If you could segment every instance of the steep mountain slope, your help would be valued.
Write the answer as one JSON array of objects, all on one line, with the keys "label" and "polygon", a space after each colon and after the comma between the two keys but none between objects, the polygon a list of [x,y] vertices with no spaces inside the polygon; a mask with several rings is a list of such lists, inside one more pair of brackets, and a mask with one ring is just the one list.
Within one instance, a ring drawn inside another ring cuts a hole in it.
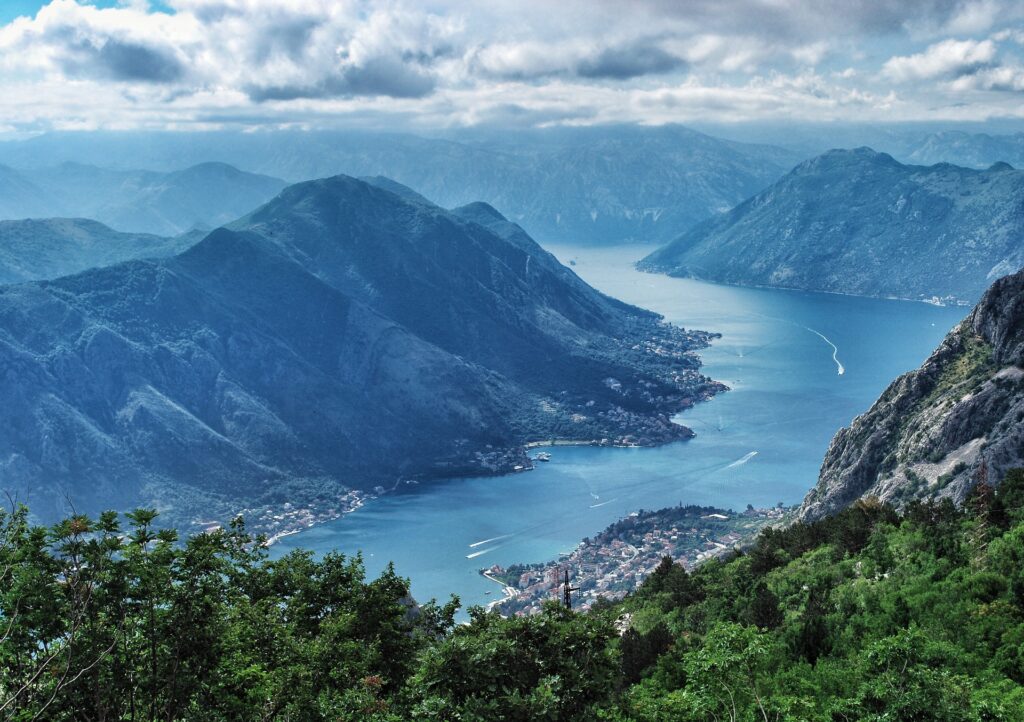
[{"label": "steep mountain slope", "polygon": [[84,219],[55,218],[38,220],[0,221],[0,283],[13,283],[31,280],[51,279],[80,272],[89,268],[109,265],[130,259],[165,257],[180,252],[198,240],[188,236],[168,238],[153,235],[120,233],[98,222]]},{"label": "steep mountain slope", "polygon": [[898,378],[869,410],[834,437],[822,466],[817,486],[808,494],[801,509],[802,519],[816,519],[842,508],[861,496],[875,496],[894,503],[938,495],[961,500],[983,472],[995,484],[1009,468],[1024,466],[1024,334],[1024,270],[996,281],[969,316],[949,334],[921,368]]},{"label": "steep mountain slope", "polygon": [[123,232],[177,235],[195,228],[210,229],[235,219],[270,199],[284,187],[285,183],[279,179],[244,172],[223,163],[204,163],[181,170],[166,173],[132,170],[120,171],[73,163],[65,163],[55,167],[22,171],[22,175],[44,191],[52,199],[59,199],[59,208],[53,204],[44,205],[43,212],[34,212],[26,215],[39,216],[65,215],[92,218]]},{"label": "steep mountain slope", "polygon": [[832,151],[800,165],[780,181],[722,216],[693,229],[640,262],[641,269],[730,283],[918,299],[940,298],[964,302],[976,300],[992,280],[1024,266],[1024,173],[1002,163],[982,172],[948,165],[926,167],[902,165],[887,155],[864,148],[848,151]]},{"label": "steep mountain slope", "polygon": [[48,516],[59,511],[65,494],[80,510],[156,502],[177,523],[225,517],[241,509],[319,498],[332,505],[346,487],[392,486],[398,479],[503,471],[529,464],[521,444],[552,437],[646,444],[687,437],[690,431],[671,422],[668,415],[722,388],[700,375],[692,350],[706,344],[709,335],[670,327],[653,314],[607,298],[591,289],[526,237],[511,243],[478,223],[354,179],[338,177],[291,186],[258,210],[170,260],[131,262],[52,281],[0,288],[0,464],[3,487],[29,494],[35,512]]},{"label": "steep mountain slope", "polygon": [[608,126],[505,134],[458,141],[393,134],[357,132],[194,133],[147,134],[109,133],[47,135],[19,143],[0,143],[0,160],[25,166],[70,160],[103,165],[115,157],[127,157],[139,165],[160,169],[215,159],[249,170],[297,181],[343,173],[353,176],[384,175],[408,185],[447,208],[485,200],[540,240],[597,243],[629,241],[666,242],[697,222],[729,208],[771,183],[803,157],[775,147],[724,141],[679,126],[657,127]]}]

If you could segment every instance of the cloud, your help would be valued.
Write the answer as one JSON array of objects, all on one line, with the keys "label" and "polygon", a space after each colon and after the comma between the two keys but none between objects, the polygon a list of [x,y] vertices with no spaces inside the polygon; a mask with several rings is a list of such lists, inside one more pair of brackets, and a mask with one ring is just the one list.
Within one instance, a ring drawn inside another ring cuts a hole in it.
[{"label": "cloud", "polygon": [[394,58],[374,57],[359,64],[341,68],[339,72],[323,77],[313,84],[279,85],[259,85],[249,86],[246,91],[250,98],[257,102],[272,100],[292,100],[300,98],[321,98],[382,95],[397,98],[421,98],[430,94],[435,89],[435,79],[424,71],[409,66]]},{"label": "cloud", "polygon": [[980,41],[948,39],[929,46],[924,52],[908,56],[897,56],[889,59],[883,66],[883,73],[897,82],[906,82],[960,76],[974,73],[992,64],[996,60],[997,46],[993,41],[988,39]]},{"label": "cloud", "polygon": [[158,47],[151,47],[139,42],[125,41],[114,38],[105,38],[98,46],[87,40],[67,46],[67,54],[58,60],[66,73],[71,77],[90,76],[121,81],[137,81],[155,83],[170,83],[183,77],[185,68],[174,56],[172,52]]},{"label": "cloud", "polygon": [[83,0],[52,0],[35,15],[0,26],[0,113],[5,125],[18,128],[107,126],[184,127],[219,123],[341,124],[351,122],[446,127],[471,124],[530,125],[776,118],[932,119],[954,107],[956,116],[1022,115],[1019,60],[1024,4],[1017,0],[694,0],[559,0],[430,0],[123,0],[115,7],[99,8]]},{"label": "cloud", "polygon": [[[922,32],[950,32],[947,26],[957,23],[979,25],[984,18],[992,22],[997,17],[1020,16],[1013,0],[744,0],[689,0],[683,4],[676,0],[634,0],[630,4],[631,9],[644,11],[650,16],[675,19],[708,32],[728,34],[755,34],[777,39],[810,41],[818,39],[833,39],[839,35],[849,37],[894,34],[910,30]],[[599,0],[606,6],[622,6],[617,0]]]},{"label": "cloud", "polygon": [[1024,91],[1024,67],[1018,65],[989,68],[976,73],[958,78],[950,84],[952,89],[959,92],[964,91],[989,91],[1019,93]]},{"label": "cloud", "polygon": [[641,41],[624,47],[606,48],[593,57],[581,60],[576,68],[576,73],[582,78],[605,78],[624,80],[646,75],[666,73],[680,68],[685,63],[682,59],[665,51],[658,47]]},{"label": "cloud", "polygon": [[648,75],[658,75],[681,69],[688,64],[683,58],[660,47],[658,40],[644,37],[603,47],[586,38],[547,44],[533,39],[515,43],[505,42],[473,49],[467,55],[467,65],[470,70],[490,77],[508,80],[534,80],[555,76],[584,78],[594,80],[627,80]]}]

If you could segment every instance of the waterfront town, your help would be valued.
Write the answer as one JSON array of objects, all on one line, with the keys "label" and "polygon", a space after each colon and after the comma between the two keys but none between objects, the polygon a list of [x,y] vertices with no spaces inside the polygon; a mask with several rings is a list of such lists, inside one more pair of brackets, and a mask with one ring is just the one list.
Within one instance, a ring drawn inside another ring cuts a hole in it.
[{"label": "waterfront town", "polygon": [[482,570],[480,574],[503,586],[504,598],[489,605],[504,615],[527,615],[539,612],[545,600],[562,598],[564,575],[568,571],[574,609],[588,609],[600,599],[616,601],[637,588],[667,555],[689,570],[708,559],[727,554],[756,537],[764,527],[781,524],[788,512],[781,504],[771,508],[756,508],[749,506],[742,512],[695,506],[677,506],[654,511],[637,511],[614,523],[594,537],[585,539],[571,552],[552,562],[504,567],[496,565]]}]

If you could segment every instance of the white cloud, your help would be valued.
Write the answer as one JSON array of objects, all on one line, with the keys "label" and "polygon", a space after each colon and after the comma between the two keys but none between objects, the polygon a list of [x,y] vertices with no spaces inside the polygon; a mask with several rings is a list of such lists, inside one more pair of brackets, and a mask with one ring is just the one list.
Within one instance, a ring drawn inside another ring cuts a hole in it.
[{"label": "white cloud", "polygon": [[53,0],[33,18],[22,18],[0,27],[0,112],[5,126],[39,128],[50,126],[173,127],[235,122],[303,124],[354,122],[442,126],[477,123],[529,124],[774,118],[923,119],[947,112],[995,115],[1022,111],[1002,96],[1019,92],[1020,74],[1008,48],[1024,39],[1024,29],[1012,23],[1024,4],[1013,0],[850,0],[830,4],[809,0],[688,0],[636,0],[626,5],[616,0],[503,0],[481,4],[476,0],[253,0],[121,0],[118,7],[99,9],[80,0]]},{"label": "white cloud", "polygon": [[958,78],[951,83],[951,88],[956,91],[969,91],[973,90],[1024,93],[1024,67],[1015,65],[984,69],[976,73]]},{"label": "white cloud", "polygon": [[955,77],[975,72],[992,63],[996,59],[997,47],[993,41],[988,39],[980,41],[948,39],[931,45],[923,52],[908,56],[897,56],[887,60],[882,71],[889,77],[898,82],[904,82],[949,77]]}]

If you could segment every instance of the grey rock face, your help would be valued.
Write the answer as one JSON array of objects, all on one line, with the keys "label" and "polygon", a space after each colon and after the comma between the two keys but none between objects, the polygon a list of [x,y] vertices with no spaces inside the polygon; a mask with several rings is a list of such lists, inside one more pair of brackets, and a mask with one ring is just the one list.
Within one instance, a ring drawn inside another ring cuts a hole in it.
[{"label": "grey rock face", "polygon": [[982,172],[944,164],[928,167],[903,165],[885,155],[863,148],[850,151],[833,151],[802,164],[778,182],[722,216],[696,227],[640,262],[643,269],[722,282],[875,296],[974,302],[994,279],[1018,270],[1024,263],[1024,174],[1002,163]]},{"label": "grey rock face", "polygon": [[869,410],[835,436],[823,462],[818,483],[807,496],[800,511],[801,519],[812,520],[833,513],[860,497],[873,496],[898,504],[914,499],[948,496],[960,502],[973,486],[984,464],[990,483],[996,483],[1008,469],[1024,464],[1024,271],[996,281],[969,316],[953,330],[921,368],[898,378]]},{"label": "grey rock face", "polygon": [[160,506],[168,520],[183,524],[253,506],[336,496],[340,489],[395,485],[397,480],[508,471],[527,462],[521,445],[527,441],[564,438],[647,444],[687,437],[690,431],[669,421],[672,413],[722,388],[702,376],[693,351],[710,337],[668,326],[653,314],[599,295],[501,216],[477,216],[511,238],[434,206],[344,176],[291,186],[265,206],[171,259],[128,262],[51,281],[0,287],[0,472],[0,486],[18,493],[42,517],[57,516],[68,499],[83,512],[144,503]]}]

